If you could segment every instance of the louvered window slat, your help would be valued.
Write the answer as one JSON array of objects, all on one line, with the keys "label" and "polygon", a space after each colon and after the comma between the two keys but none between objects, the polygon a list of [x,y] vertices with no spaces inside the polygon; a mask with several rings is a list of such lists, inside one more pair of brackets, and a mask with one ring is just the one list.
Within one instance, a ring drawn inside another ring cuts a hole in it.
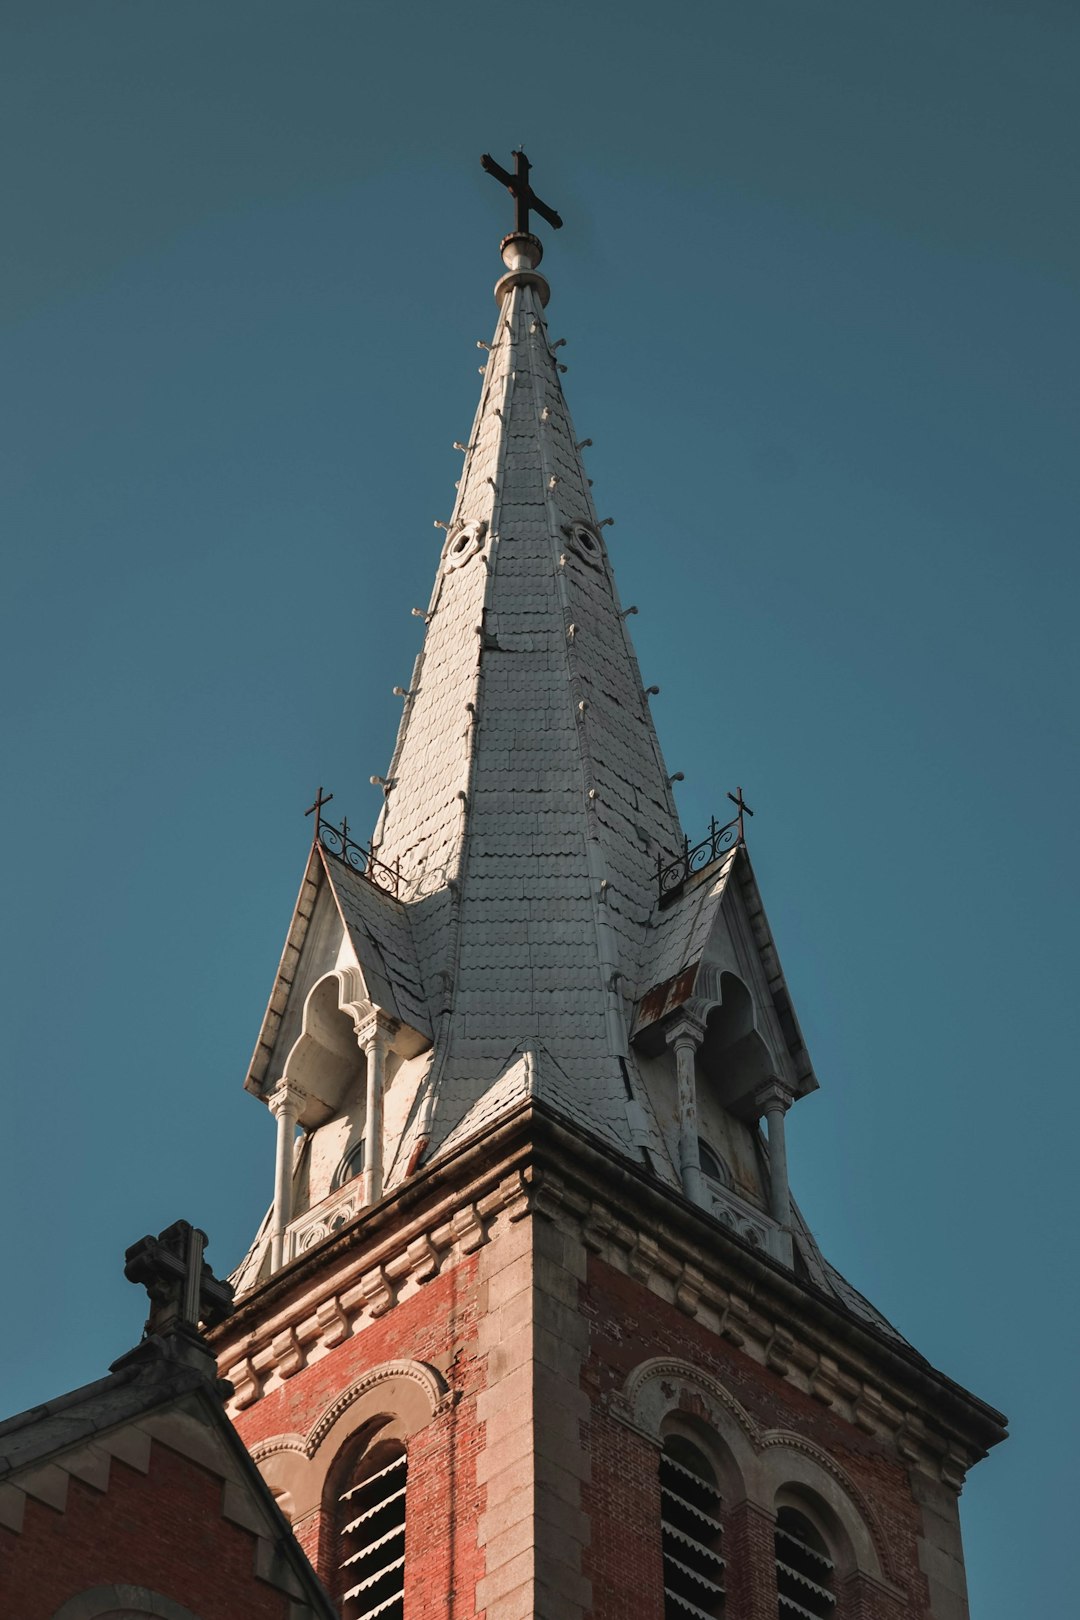
[{"label": "louvered window slat", "polygon": [[697,1540],[685,1531],[673,1525],[666,1521],[662,1521],[662,1529],[664,1533],[671,1536],[686,1545],[705,1555],[709,1560],[723,1567],[725,1563],[723,1556],[714,1549]]},{"label": "louvered window slat", "polygon": [[391,1461],[362,1476],[339,1497],[344,1523],[341,1528],[342,1548],[339,1575],[343,1620],[403,1620],[405,1572],[405,1529],[407,1486],[407,1456],[403,1448]]},{"label": "louvered window slat", "polygon": [[832,1593],[826,1588],[816,1583],[803,1573],[777,1559],[776,1567],[778,1572],[783,1574],[806,1588],[819,1597],[826,1599],[830,1604],[834,1601]]},{"label": "louvered window slat", "polygon": [[832,1589],[832,1566],[814,1526],[805,1516],[791,1507],[781,1507],[778,1512],[775,1534],[775,1561],[778,1597],[778,1614],[781,1620],[829,1620],[834,1615],[835,1595]]},{"label": "louvered window slat", "polygon": [[383,1498],[345,1525],[342,1534],[352,1533],[371,1520],[379,1513],[384,1511],[392,1504],[405,1498],[405,1486]]},{"label": "louvered window slat", "polygon": [[402,1604],[404,1588],[372,1607],[364,1610],[356,1616],[356,1620],[376,1620],[380,1616],[388,1616],[393,1606]]},{"label": "louvered window slat", "polygon": [[719,1521],[712,1516],[669,1488],[663,1487],[663,1497],[674,1502],[691,1513],[718,1534],[722,1533],[722,1526]]},{"label": "louvered window slat", "polygon": [[702,1586],[708,1591],[722,1597],[724,1593],[724,1588],[697,1569],[668,1554],[666,1560],[669,1569],[677,1569]]},{"label": "louvered window slat", "polygon": [[346,1598],[353,1597],[360,1593],[368,1590],[379,1581],[397,1570],[403,1570],[404,1564],[404,1556],[387,1564],[359,1582],[346,1593]]},{"label": "louvered window slat", "polygon": [[665,1620],[682,1620],[686,1615],[696,1620],[723,1620],[725,1595],[721,1581],[726,1566],[720,1549],[722,1534],[719,1493],[708,1460],[688,1442],[674,1436],[667,1444],[660,1460],[661,1524]]},{"label": "louvered window slat", "polygon": [[[384,1534],[371,1541],[362,1549],[352,1554],[343,1561],[343,1567],[356,1562],[360,1558],[368,1556],[392,1541],[403,1537],[403,1526],[396,1525]],[[352,1527],[346,1527],[346,1532]]]},{"label": "louvered window slat", "polygon": [[675,1457],[665,1453],[662,1458],[661,1469],[663,1473],[673,1473],[692,1483],[695,1488],[700,1489],[705,1483],[700,1476],[679,1462]]},{"label": "louvered window slat", "polygon": [[833,1567],[832,1561],[824,1554],[797,1537],[789,1531],[777,1526],[776,1536],[795,1547],[827,1571],[831,1571]]},{"label": "louvered window slat", "polygon": [[367,1490],[397,1471],[405,1468],[407,1459],[404,1453],[383,1468],[351,1487],[342,1494],[339,1500],[345,1502],[360,1491]]},{"label": "louvered window slat", "polygon": [[665,1587],[665,1605],[666,1613],[670,1614],[672,1605],[681,1613],[686,1613],[694,1616],[696,1620],[714,1620],[714,1614],[700,1608],[679,1593]]},{"label": "louvered window slat", "polygon": [[[779,1608],[781,1615],[793,1615],[798,1616],[800,1620],[819,1620],[824,1610],[809,1610],[785,1594],[779,1594]],[[830,1596],[830,1606],[833,1601]]]}]

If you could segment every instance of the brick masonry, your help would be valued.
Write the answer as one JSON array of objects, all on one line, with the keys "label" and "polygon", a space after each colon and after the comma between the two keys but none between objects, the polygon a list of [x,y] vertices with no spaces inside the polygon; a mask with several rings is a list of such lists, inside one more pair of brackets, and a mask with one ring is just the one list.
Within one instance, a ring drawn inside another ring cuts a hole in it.
[{"label": "brick masonry", "polygon": [[[484,1561],[476,1537],[485,1494],[476,1470],[482,1435],[477,1403],[484,1386],[484,1369],[478,1346],[481,1293],[477,1259],[468,1257],[235,1417],[237,1431],[259,1461],[266,1445],[283,1436],[307,1434],[337,1396],[373,1367],[402,1360],[419,1361],[440,1371],[450,1392],[443,1409],[408,1436],[409,1470],[406,1557],[406,1610],[412,1620],[471,1620],[476,1613],[475,1592]],[[348,1485],[331,1466],[320,1506],[295,1521],[293,1530],[324,1584],[333,1594],[337,1581],[335,1495]]]},{"label": "brick masonry", "polygon": [[50,1620],[62,1603],[91,1588],[113,1584],[140,1586],[178,1600],[204,1620],[290,1620],[289,1596],[258,1578],[254,1568],[255,1535],[222,1516],[222,1483],[214,1474],[157,1441],[151,1445],[146,1473],[113,1457],[106,1491],[74,1478],[69,1481],[63,1512],[29,1497],[20,1535],[0,1527],[0,1614],[7,1620]]},{"label": "brick masonry", "polygon": [[[663,1594],[658,1464],[667,1426],[709,1436],[724,1505],[729,1612],[740,1620],[776,1620],[773,1525],[783,1499],[812,1513],[834,1555],[838,1620],[967,1620],[953,1456],[993,1443],[987,1411],[913,1355],[903,1359],[854,1321],[688,1208],[650,1196],[584,1149],[575,1165],[571,1138],[560,1135],[551,1154],[542,1121],[532,1112],[493,1142],[483,1162],[483,1186],[462,1160],[458,1195],[442,1171],[411,1217],[392,1231],[381,1216],[318,1263],[284,1273],[221,1331],[220,1366],[258,1365],[261,1390],[234,1420],[322,1579],[334,1589],[336,1461],[375,1427],[405,1440],[410,1457],[405,1620],[662,1620]],[[436,1259],[411,1272],[398,1267],[393,1253],[429,1254],[418,1234],[426,1224]],[[309,1326],[340,1311],[342,1340],[328,1349]],[[358,1289],[376,1258],[395,1288]],[[447,1215],[456,1197],[468,1201],[469,1220]],[[438,1234],[467,1232],[467,1253]],[[307,1499],[289,1503],[290,1480],[300,1480]],[[341,1417],[337,1407],[358,1388],[363,1397]],[[317,1496],[303,1471],[319,1464]]]}]

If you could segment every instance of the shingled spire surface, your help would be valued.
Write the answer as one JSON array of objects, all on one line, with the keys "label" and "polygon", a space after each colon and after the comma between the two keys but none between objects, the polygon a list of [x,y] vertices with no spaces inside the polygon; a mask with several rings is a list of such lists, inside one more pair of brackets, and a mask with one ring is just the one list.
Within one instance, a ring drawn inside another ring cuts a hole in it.
[{"label": "shingled spire surface", "polygon": [[[278,1124],[274,1207],[234,1280],[240,1295],[423,1171],[433,1168],[530,1101],[616,1153],[740,1238],[790,1268],[795,1254],[817,1288],[895,1339],[895,1330],[826,1264],[789,1195],[783,1144],[772,1154],[774,1115],[818,1087],[743,840],[741,789],[736,818],[693,848],[684,840],[562,386],[559,348],[549,337],[540,241],[518,230],[501,244],[506,273],[495,288],[499,310],[476,413],[397,738],[369,854],[319,824],[246,1085],[274,1109]],[[768,1141],[757,1122],[772,1107]]]},{"label": "shingled spire surface", "polygon": [[435,1011],[435,1051],[423,1119],[430,1151],[484,1121],[521,1091],[538,1094],[626,1149],[653,1139],[626,1063],[628,1004],[654,903],[657,852],[675,850],[682,835],[565,397],[544,313],[549,289],[536,269],[541,249],[535,238],[517,234],[503,244],[507,273],[495,289],[500,308],[455,506],[429,606],[425,641],[415,667],[373,845],[380,860],[399,867],[420,967]]}]

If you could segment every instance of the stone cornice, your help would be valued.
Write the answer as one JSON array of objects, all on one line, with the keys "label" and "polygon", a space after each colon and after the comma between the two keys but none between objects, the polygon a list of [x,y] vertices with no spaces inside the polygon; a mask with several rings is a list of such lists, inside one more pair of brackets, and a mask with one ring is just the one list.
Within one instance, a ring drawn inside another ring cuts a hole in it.
[{"label": "stone cornice", "polygon": [[235,1313],[211,1336],[222,1372],[237,1386],[236,1407],[247,1406],[489,1239],[493,1223],[533,1215],[555,1222],[607,1263],[637,1279],[691,1317],[868,1434],[891,1439],[901,1457],[959,1489],[967,1469],[1005,1435],[1003,1417],[936,1370],[924,1359],[857,1319],[814,1287],[725,1230],[695,1207],[529,1099],[518,1111],[362,1213],[344,1232],[301,1257],[239,1302]]}]

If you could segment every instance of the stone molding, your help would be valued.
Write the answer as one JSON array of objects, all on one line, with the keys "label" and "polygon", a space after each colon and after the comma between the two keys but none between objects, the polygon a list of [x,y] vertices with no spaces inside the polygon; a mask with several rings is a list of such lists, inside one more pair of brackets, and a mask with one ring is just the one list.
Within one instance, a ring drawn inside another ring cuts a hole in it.
[{"label": "stone molding", "polygon": [[455,1397],[442,1375],[428,1363],[402,1359],[381,1363],[350,1384],[322,1412],[306,1435],[285,1432],[252,1445],[251,1457],[292,1522],[299,1522],[321,1506],[327,1476],[342,1448],[359,1429],[378,1418],[380,1437],[406,1440],[452,1406]]},{"label": "stone molding", "polygon": [[[448,1194],[424,1209],[421,1186],[411,1182],[404,1207],[396,1210],[393,1195],[326,1246],[318,1245],[288,1270],[241,1303],[239,1313],[212,1334],[222,1374],[237,1387],[231,1410],[240,1410],[283,1382],[273,1344],[291,1326],[305,1364],[328,1353],[327,1323],[335,1346],[434,1277],[492,1240],[497,1222],[536,1217],[552,1222],[613,1268],[628,1275],[863,1432],[891,1443],[903,1463],[958,1490],[964,1474],[985,1452],[984,1430],[965,1431],[963,1399],[979,1405],[915,1356],[909,1359],[716,1224],[703,1229],[694,1214],[606,1158],[532,1105],[462,1152],[462,1165],[436,1164],[424,1178]],[[550,1133],[558,1155],[556,1171],[542,1148]],[[470,1183],[461,1171],[480,1162],[484,1172]],[[535,1128],[523,1142],[522,1124]],[[447,1187],[456,1168],[460,1184]]]},{"label": "stone molding", "polygon": [[437,1370],[428,1364],[409,1360],[395,1360],[373,1369],[351,1385],[332,1402],[312,1427],[307,1442],[310,1456],[318,1449],[340,1416],[363,1395],[380,1384],[392,1378],[405,1378],[418,1385],[428,1402],[430,1410],[429,1417],[435,1417],[451,1403],[451,1393],[445,1380]]},{"label": "stone molding", "polygon": [[[503,1177],[478,1198],[465,1198],[456,1209],[441,1204],[432,1223],[406,1223],[372,1254],[354,1254],[343,1268],[326,1265],[314,1293],[306,1289],[296,1307],[277,1312],[233,1349],[228,1348],[229,1324],[216,1337],[220,1367],[228,1366],[234,1394],[227,1408],[233,1414],[251,1406],[258,1399],[388,1311],[400,1300],[489,1241],[489,1225],[503,1211],[512,1222],[531,1210],[530,1183],[519,1170]],[[322,1245],[317,1245],[302,1258],[326,1252]]]}]

